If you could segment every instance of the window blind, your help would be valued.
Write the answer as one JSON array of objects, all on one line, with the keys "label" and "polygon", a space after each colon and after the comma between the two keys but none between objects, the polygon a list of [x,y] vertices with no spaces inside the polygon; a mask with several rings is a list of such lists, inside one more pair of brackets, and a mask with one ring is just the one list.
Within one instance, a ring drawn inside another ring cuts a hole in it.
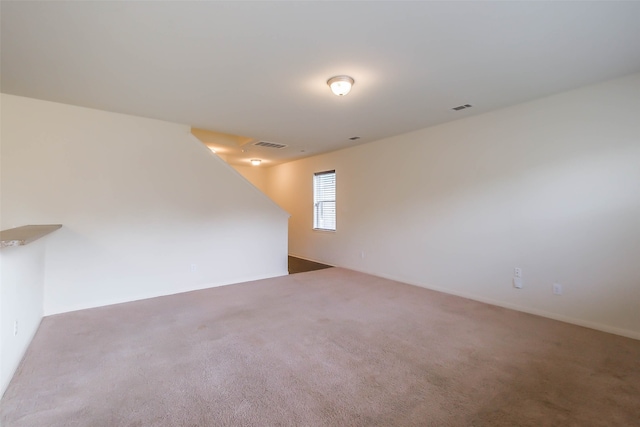
[{"label": "window blind", "polygon": [[314,229],[329,230],[336,231],[336,175],[335,170],[332,171],[319,172],[314,174]]}]

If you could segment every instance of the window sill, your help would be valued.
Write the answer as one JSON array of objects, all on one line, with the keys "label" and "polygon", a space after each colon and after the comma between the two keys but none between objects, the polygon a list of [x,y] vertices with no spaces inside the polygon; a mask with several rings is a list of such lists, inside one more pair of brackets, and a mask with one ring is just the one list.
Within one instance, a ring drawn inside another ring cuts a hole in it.
[{"label": "window sill", "polygon": [[325,229],[313,228],[312,231],[317,232],[335,233],[336,231],[337,230]]}]

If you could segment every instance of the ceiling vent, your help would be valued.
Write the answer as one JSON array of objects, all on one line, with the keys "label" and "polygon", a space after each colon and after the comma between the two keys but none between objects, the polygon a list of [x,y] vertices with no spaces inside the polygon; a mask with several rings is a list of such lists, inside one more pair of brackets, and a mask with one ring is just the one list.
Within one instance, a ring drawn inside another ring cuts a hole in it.
[{"label": "ceiling vent", "polygon": [[287,145],[283,144],[276,143],[263,141],[259,141],[253,144],[253,145],[267,148],[280,149],[287,147]]},{"label": "ceiling vent", "polygon": [[473,106],[469,104],[465,104],[463,105],[462,105],[452,108],[452,110],[457,111],[458,111],[465,109],[470,108]]}]

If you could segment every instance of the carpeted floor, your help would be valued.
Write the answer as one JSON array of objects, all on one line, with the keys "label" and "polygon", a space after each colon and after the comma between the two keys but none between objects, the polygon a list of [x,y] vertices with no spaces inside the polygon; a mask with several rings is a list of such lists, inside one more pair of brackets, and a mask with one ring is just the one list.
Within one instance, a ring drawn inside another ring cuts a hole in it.
[{"label": "carpeted floor", "polygon": [[500,308],[339,268],[312,272],[46,317],[0,405],[2,426],[460,426],[632,426],[640,424],[640,341],[624,338]]}]

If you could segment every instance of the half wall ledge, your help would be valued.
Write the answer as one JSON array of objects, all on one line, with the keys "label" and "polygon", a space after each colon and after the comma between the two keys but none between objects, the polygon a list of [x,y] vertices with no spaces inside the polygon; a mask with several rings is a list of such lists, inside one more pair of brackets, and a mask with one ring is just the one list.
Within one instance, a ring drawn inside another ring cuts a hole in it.
[{"label": "half wall ledge", "polygon": [[49,224],[45,225],[27,225],[6,230],[0,231],[0,248],[15,246],[21,246],[26,245],[62,227],[62,224]]}]

